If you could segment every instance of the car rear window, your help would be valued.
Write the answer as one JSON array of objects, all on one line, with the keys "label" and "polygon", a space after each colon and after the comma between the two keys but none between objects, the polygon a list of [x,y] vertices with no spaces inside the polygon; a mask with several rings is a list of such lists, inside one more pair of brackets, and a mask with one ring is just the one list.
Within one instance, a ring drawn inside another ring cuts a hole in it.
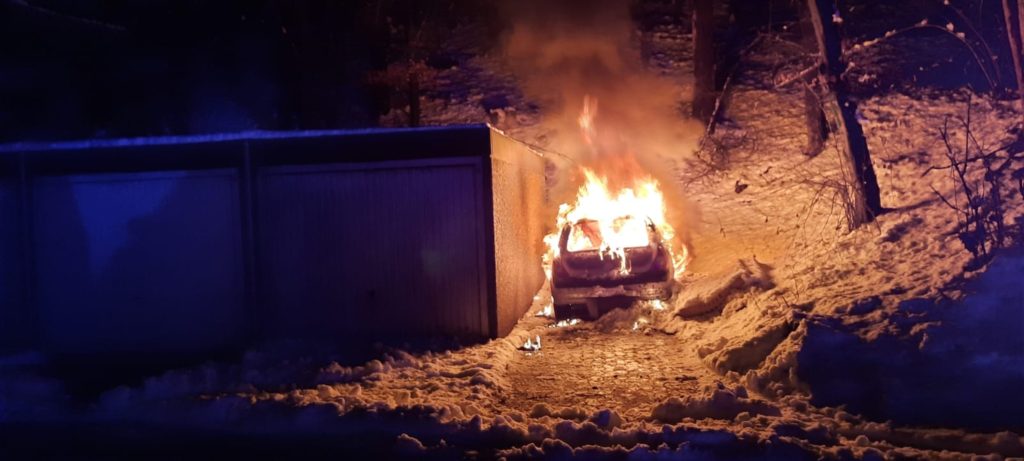
[{"label": "car rear window", "polygon": [[606,226],[595,220],[580,220],[572,226],[567,244],[567,251],[574,252],[596,250],[606,245],[612,248],[624,248],[643,247],[649,245],[649,235],[644,221],[629,216],[614,219]]}]

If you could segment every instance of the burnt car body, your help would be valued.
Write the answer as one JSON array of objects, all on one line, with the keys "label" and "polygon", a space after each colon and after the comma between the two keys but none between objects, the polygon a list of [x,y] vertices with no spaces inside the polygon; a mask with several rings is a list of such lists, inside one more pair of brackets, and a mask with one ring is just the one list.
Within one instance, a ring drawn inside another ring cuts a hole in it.
[{"label": "burnt car body", "polygon": [[[639,299],[643,300],[668,299],[672,294],[674,267],[670,249],[655,225],[648,219],[626,217],[622,219],[636,220],[635,225],[642,225],[646,230],[646,239],[637,239],[615,252],[602,247],[602,236],[595,230],[594,221],[583,220],[563,226],[558,243],[558,252],[553,260],[551,283],[555,317],[559,319],[586,316],[597,318],[607,306],[613,306]],[[582,236],[586,238],[584,245],[574,245],[569,242],[579,241]]]}]

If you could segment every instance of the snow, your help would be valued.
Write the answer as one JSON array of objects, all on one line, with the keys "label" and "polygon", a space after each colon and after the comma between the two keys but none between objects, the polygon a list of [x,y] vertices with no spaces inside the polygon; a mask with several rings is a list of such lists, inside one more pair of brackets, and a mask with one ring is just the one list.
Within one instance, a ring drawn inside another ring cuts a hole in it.
[{"label": "snow", "polygon": [[60,380],[44,377],[39,371],[45,364],[45,356],[38,352],[26,352],[0,357],[0,421],[48,419],[59,417],[65,412],[70,401]]},{"label": "snow", "polygon": [[680,422],[686,418],[697,419],[703,419],[707,418],[729,420],[736,418],[742,413],[746,414],[743,418],[747,420],[750,416],[764,414],[778,417],[781,413],[778,408],[758,399],[749,399],[746,389],[739,385],[733,389],[727,388],[719,382],[714,389],[705,389],[705,395],[699,396],[687,396],[683,398],[672,397],[652,409],[651,420],[672,424]]},{"label": "snow", "polygon": [[478,120],[474,123],[454,123],[443,126],[429,126],[417,128],[364,128],[337,130],[303,130],[275,131],[255,130],[225,133],[127,138],[101,139],[74,141],[46,142],[20,142],[0,144],[0,153],[10,153],[55,150],[78,150],[117,147],[169,145],[275,139],[292,138],[310,138],[347,135],[396,133],[410,130],[431,131],[439,131],[466,128],[480,128],[484,121]]},{"label": "snow", "polygon": [[[678,306],[675,310],[678,315],[684,317],[692,317],[707,313],[714,309],[724,308],[731,299],[742,294],[748,290],[759,290],[770,289],[773,285],[769,272],[769,268],[755,260],[748,262],[742,260],[738,262],[739,268],[730,275],[722,279],[703,280],[692,284],[687,284],[676,302]],[[702,286],[711,282],[713,286]]]},{"label": "snow", "polygon": [[[1024,291],[1019,282],[1024,269],[1024,255],[1004,255],[993,262],[986,272],[967,283],[965,290],[970,293],[960,300],[933,301],[924,299],[911,299],[900,303],[895,311],[883,313],[888,327],[884,333],[862,340],[851,327],[824,319],[809,324],[808,336],[798,361],[814,371],[801,373],[815,397],[815,403],[827,405],[846,404],[850,409],[879,419],[914,425],[971,427],[985,430],[1024,426],[1024,406],[1017,394],[1024,385],[1024,341],[1018,331],[1024,323]],[[848,355],[841,368],[830,364],[840,352]],[[879,393],[886,395],[885,401],[877,399]]]}]

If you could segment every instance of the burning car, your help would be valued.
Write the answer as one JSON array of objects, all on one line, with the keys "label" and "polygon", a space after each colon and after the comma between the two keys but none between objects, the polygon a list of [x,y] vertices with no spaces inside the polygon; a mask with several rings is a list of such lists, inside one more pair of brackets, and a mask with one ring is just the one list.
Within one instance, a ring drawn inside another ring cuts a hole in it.
[{"label": "burning car", "polygon": [[579,164],[582,182],[576,191],[576,200],[560,204],[554,230],[544,238],[548,250],[544,256],[543,264],[549,278],[555,317],[560,320],[578,316],[598,317],[604,307],[634,300],[666,300],[672,295],[673,287],[685,269],[688,251],[675,236],[675,230],[668,221],[665,197],[659,181],[645,171],[631,154],[606,148],[596,136],[594,121],[598,102],[589,96],[584,98],[583,110],[578,120],[586,145],[591,148],[593,164],[589,167]]},{"label": "burning car", "polygon": [[564,225],[559,235],[556,254],[552,261],[551,272],[551,283],[555,318],[560,319],[583,316],[598,317],[607,301],[668,299],[672,294],[675,266],[671,251],[656,224],[648,217],[626,215],[603,221],[592,219],[582,219]]}]

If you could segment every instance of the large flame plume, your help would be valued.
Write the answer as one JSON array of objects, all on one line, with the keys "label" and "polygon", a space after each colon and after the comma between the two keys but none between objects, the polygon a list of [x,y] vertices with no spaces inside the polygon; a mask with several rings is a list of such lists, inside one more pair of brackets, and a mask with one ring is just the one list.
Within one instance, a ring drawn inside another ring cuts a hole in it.
[{"label": "large flame plume", "polygon": [[[622,262],[621,271],[628,271],[625,249],[648,246],[649,240],[647,222],[658,228],[666,244],[672,249],[676,280],[684,273],[687,254],[685,245],[675,243],[676,231],[667,219],[665,198],[658,180],[643,171],[633,155],[623,153],[616,155],[602,155],[602,164],[579,168],[584,181],[577,191],[574,202],[561,204],[557,215],[555,231],[544,238],[550,252],[545,257],[545,268],[550,278],[550,263],[559,253],[559,239],[563,228],[568,225],[575,225],[566,246],[567,252],[595,250],[603,257],[617,259]],[[578,119],[580,130],[586,144],[591,147],[597,142],[595,119],[597,115],[598,101],[588,96],[584,100],[583,109]]]}]

